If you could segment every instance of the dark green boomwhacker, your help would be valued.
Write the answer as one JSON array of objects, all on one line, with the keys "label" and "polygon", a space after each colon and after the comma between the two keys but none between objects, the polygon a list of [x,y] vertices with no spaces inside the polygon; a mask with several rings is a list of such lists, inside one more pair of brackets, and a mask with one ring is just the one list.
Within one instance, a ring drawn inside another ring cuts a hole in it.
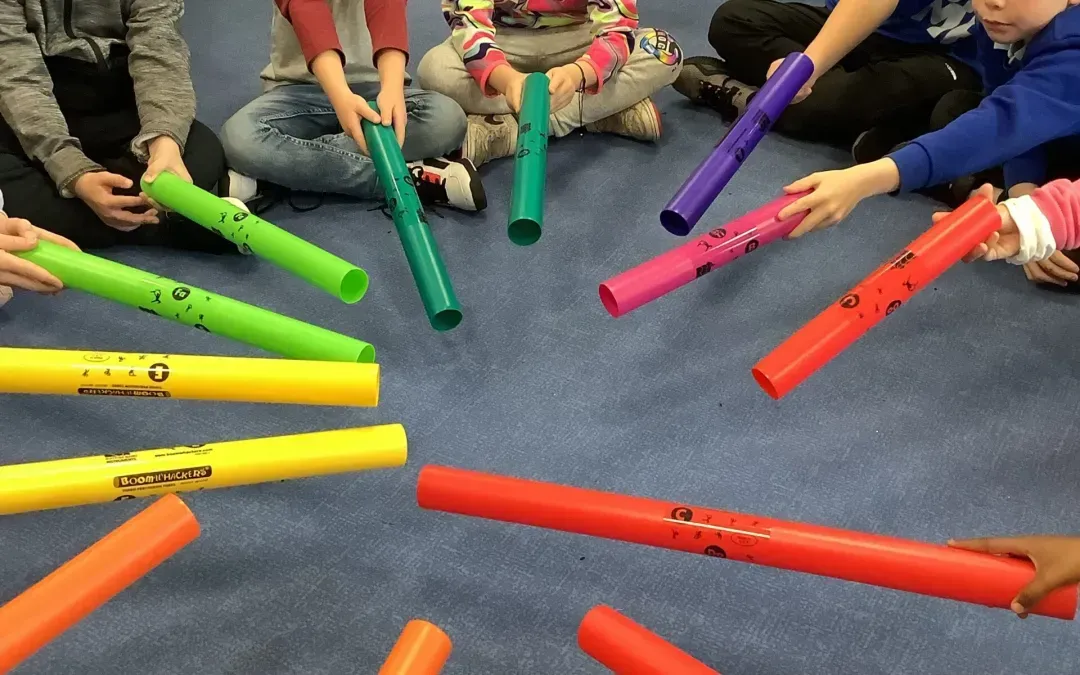
[{"label": "dark green boomwhacker", "polygon": [[531,245],[540,239],[543,225],[550,109],[549,78],[541,73],[532,73],[526,77],[519,117],[519,131],[511,205],[508,228],[508,235],[513,243],[523,246]]},{"label": "dark green boomwhacker", "polygon": [[347,303],[354,303],[360,300],[368,288],[369,279],[365,271],[346,261],[216,196],[165,171],[152,182],[142,181],[142,189],[154,201],[229,240],[245,251],[280,267]]},{"label": "dark green boomwhacker", "polygon": [[368,343],[163,277],[48,242],[39,240],[36,248],[17,255],[46,269],[63,282],[65,286],[120,303],[188,326],[235,340],[290,358],[305,360],[352,362],[374,362],[375,348]]},{"label": "dark green boomwhacker", "polygon": [[[401,243],[431,325],[435,330],[446,331],[455,328],[462,319],[462,313],[447,271],[429,227],[411,175],[400,148],[393,127],[374,124],[364,120],[362,125],[365,138]],[[378,110],[375,102],[369,102],[373,109]]]}]

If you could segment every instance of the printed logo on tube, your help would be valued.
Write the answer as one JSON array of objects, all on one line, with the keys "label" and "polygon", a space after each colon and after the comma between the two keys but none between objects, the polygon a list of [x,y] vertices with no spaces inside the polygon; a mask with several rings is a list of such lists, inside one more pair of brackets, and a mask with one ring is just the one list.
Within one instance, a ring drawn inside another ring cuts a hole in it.
[{"label": "printed logo on tube", "polygon": [[854,309],[859,305],[860,299],[858,294],[853,293],[844,296],[839,302],[840,306],[846,309]]},{"label": "printed logo on tube", "polygon": [[709,236],[718,239],[722,239],[727,236],[727,232],[725,228],[721,227],[720,228],[716,228],[708,232]]},{"label": "printed logo on tube", "polygon": [[677,520],[687,522],[691,522],[693,519],[693,512],[691,508],[680,506],[673,509],[671,513],[671,518]]},{"label": "printed logo on tube", "polygon": [[171,483],[186,482],[206,479],[212,476],[212,466],[201,466],[181,469],[117,476],[113,482],[115,488],[127,488],[151,486]]},{"label": "printed logo on tube", "polygon": [[713,263],[705,263],[696,269],[696,278],[699,278],[707,274],[712,271],[713,267]]},{"label": "printed logo on tube", "polygon": [[84,360],[91,363],[102,363],[107,361],[111,358],[108,354],[96,353],[92,353],[84,355]]},{"label": "printed logo on tube", "polygon": [[885,313],[887,316],[892,314],[897,308],[901,306],[902,302],[898,300],[892,302],[888,305]]},{"label": "printed logo on tube", "polygon": [[178,287],[173,290],[172,295],[173,299],[178,301],[182,301],[189,297],[190,293],[190,289],[186,287]]},{"label": "printed logo on tube", "polygon": [[712,557],[723,558],[727,558],[727,555],[723,548],[715,545],[711,545],[706,547],[703,551],[705,555]]},{"label": "printed logo on tube", "polygon": [[170,378],[170,370],[168,365],[164,363],[155,363],[149,367],[147,374],[150,380],[159,383],[163,383]]},{"label": "printed logo on tube", "polygon": [[903,269],[909,262],[915,258],[915,254],[909,250],[905,250],[900,253],[892,260],[891,265],[892,269]]},{"label": "printed logo on tube", "polygon": [[750,253],[758,248],[759,244],[758,240],[754,239],[756,240],[752,240],[746,244],[745,251],[746,253]]}]

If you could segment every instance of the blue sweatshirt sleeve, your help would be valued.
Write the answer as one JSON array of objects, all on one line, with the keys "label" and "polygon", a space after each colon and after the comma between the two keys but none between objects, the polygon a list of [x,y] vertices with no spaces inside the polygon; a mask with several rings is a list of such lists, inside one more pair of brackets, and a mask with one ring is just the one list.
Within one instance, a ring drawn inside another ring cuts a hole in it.
[{"label": "blue sweatshirt sleeve", "polygon": [[1008,82],[998,87],[974,109],[956,119],[943,129],[920,137],[889,156],[899,168],[901,191],[910,191],[945,182],[1018,159],[1025,159],[1016,166],[1018,176],[1031,172],[1032,164],[1025,156],[1031,151],[1052,140],[1076,134],[1080,129],[1080,49],[1064,47],[1039,54]]},{"label": "blue sweatshirt sleeve", "polygon": [[1003,166],[1005,185],[1006,189],[1022,183],[1031,183],[1037,185],[1041,185],[1046,182],[1048,171],[1048,165],[1047,154],[1045,146],[1040,146],[1005,162]]}]

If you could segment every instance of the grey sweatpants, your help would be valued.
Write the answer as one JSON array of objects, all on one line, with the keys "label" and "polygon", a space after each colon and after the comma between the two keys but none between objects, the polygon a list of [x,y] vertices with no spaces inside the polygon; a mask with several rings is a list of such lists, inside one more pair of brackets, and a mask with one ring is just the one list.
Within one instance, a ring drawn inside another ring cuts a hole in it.
[{"label": "grey sweatpants", "polygon": [[[568,105],[551,116],[550,125],[551,134],[559,137],[567,135],[575,129],[622,111],[649,97],[676,79],[682,67],[682,51],[671,36],[662,31],[645,28],[636,30],[634,48],[627,63],[594,95],[578,93]],[[545,29],[498,29],[497,40],[510,65],[521,73],[546,72],[555,67],[571,63],[584,54],[592,43],[593,35],[588,25]],[[428,52],[421,61],[417,71],[419,87],[441,93],[455,100],[467,113],[484,115],[509,114],[511,110],[503,96],[485,96],[449,39]]]}]

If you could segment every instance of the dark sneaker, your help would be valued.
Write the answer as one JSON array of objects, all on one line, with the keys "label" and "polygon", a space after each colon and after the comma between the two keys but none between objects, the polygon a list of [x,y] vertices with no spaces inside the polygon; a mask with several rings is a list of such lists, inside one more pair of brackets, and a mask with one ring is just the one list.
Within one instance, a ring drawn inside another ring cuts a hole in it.
[{"label": "dark sneaker", "polygon": [[904,145],[908,138],[901,137],[899,133],[884,127],[875,127],[861,133],[854,142],[851,149],[852,157],[856,163],[863,164],[876,161],[897,150]]},{"label": "dark sneaker", "polygon": [[723,61],[715,57],[701,56],[685,59],[681,73],[673,85],[677,91],[694,103],[712,108],[726,119],[734,119],[743,112],[758,88],[740,82],[726,73]]},{"label": "dark sneaker", "polygon": [[419,198],[424,205],[433,206],[444,206],[466,211],[475,212],[484,210],[487,206],[486,195],[482,182],[471,160],[464,158],[455,160],[443,159],[431,159],[420,162],[411,162],[409,166]]}]

